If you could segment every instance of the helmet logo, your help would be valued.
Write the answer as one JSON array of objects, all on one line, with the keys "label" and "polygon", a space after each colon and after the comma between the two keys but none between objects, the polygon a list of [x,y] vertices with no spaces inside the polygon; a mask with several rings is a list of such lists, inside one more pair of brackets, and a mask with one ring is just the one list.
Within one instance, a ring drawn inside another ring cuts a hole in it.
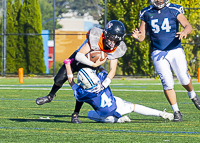
[{"label": "helmet logo", "polygon": [[110,22],[107,24],[107,28],[110,29],[113,25],[114,24]]}]

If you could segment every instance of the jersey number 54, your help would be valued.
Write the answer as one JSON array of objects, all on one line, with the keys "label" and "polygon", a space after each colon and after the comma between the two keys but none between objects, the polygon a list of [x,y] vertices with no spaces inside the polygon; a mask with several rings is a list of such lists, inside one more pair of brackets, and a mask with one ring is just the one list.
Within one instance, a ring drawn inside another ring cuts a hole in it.
[{"label": "jersey number 54", "polygon": [[171,27],[169,23],[169,19],[168,18],[164,18],[163,23],[162,21],[161,28],[158,24],[158,21],[159,23],[158,19],[152,19],[151,21],[152,31],[155,33],[159,33],[160,31],[160,29],[167,32],[167,33],[170,32]]}]

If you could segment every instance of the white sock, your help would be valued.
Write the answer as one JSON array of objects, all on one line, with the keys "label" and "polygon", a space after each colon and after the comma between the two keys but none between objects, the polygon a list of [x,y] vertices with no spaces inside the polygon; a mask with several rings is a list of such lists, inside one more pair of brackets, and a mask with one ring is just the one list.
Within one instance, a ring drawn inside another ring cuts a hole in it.
[{"label": "white sock", "polygon": [[134,112],[137,113],[144,115],[146,115],[151,116],[149,115],[154,116],[160,116],[160,113],[163,111],[161,111],[147,107],[142,105],[136,104],[135,103],[135,107]]},{"label": "white sock", "polygon": [[193,99],[196,95],[196,94],[193,89],[191,92],[188,92],[188,95],[190,99]]},{"label": "white sock", "polygon": [[171,107],[173,111],[174,112],[179,111],[179,109],[177,103],[176,103],[172,105],[171,106]]}]

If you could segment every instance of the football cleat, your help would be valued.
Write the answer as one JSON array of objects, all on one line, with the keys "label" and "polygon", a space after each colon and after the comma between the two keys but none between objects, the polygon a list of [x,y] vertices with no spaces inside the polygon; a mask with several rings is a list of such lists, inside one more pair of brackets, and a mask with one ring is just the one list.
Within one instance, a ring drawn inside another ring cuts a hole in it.
[{"label": "football cleat", "polygon": [[46,103],[50,103],[54,98],[56,95],[51,96],[49,95],[46,96],[37,98],[36,101],[37,106],[38,105],[42,105]]},{"label": "football cleat", "polygon": [[166,109],[163,109],[165,110],[160,113],[160,117],[162,117],[164,119],[169,119],[170,121],[174,119],[174,115],[171,113],[166,112]]},{"label": "football cleat", "polygon": [[131,122],[130,118],[127,116],[122,116],[124,117],[119,118],[117,122],[118,123],[120,123]]},{"label": "football cleat", "polygon": [[77,124],[82,122],[78,119],[78,114],[79,113],[75,112],[72,114],[71,121],[73,123],[77,123]]},{"label": "football cleat", "polygon": [[182,113],[181,115],[180,111],[176,111],[175,113],[174,111],[174,120],[172,121],[177,122],[182,122]]},{"label": "football cleat", "polygon": [[197,95],[192,99],[191,99],[194,104],[199,111],[200,109],[200,99]]}]

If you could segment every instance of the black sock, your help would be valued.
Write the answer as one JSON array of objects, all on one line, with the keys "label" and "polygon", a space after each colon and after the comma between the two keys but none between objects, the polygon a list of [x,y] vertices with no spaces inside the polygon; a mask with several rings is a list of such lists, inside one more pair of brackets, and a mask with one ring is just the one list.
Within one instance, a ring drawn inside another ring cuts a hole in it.
[{"label": "black sock", "polygon": [[74,112],[75,112],[79,113],[81,108],[83,104],[83,102],[80,102],[76,100],[76,103]]},{"label": "black sock", "polygon": [[49,94],[50,96],[54,96],[56,93],[61,87],[54,84]]}]

